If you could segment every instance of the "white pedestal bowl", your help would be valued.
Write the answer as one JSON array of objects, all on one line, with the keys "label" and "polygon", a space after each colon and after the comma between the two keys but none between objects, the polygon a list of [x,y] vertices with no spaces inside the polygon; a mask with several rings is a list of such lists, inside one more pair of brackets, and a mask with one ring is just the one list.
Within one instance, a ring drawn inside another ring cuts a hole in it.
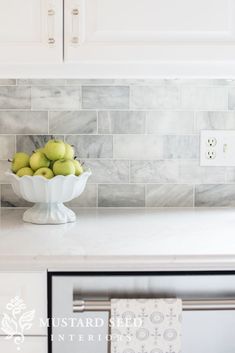
[{"label": "white pedestal bowl", "polygon": [[61,224],[76,221],[76,214],[62,203],[67,202],[77,197],[84,191],[87,181],[92,172],[87,171],[79,176],[71,175],[66,176],[58,175],[51,179],[47,179],[41,176],[27,176],[19,177],[15,174],[8,172],[6,173],[11,181],[12,187],[17,196],[35,204],[35,205],[24,212],[23,219],[26,222],[38,224]]}]

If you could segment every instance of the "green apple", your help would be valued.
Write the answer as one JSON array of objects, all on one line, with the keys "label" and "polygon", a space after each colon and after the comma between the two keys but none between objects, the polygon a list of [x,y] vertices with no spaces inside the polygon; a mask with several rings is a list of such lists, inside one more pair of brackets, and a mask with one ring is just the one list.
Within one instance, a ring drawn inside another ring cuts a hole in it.
[{"label": "green apple", "polygon": [[17,176],[22,177],[27,175],[29,176],[33,176],[34,172],[33,171],[30,167],[22,167],[24,168],[19,169],[16,174]]},{"label": "green apple", "polygon": [[35,171],[40,168],[45,167],[49,167],[50,163],[50,162],[44,153],[43,153],[39,151],[38,152],[34,152],[31,156],[29,161],[30,165],[31,168]]},{"label": "green apple", "polygon": [[72,159],[70,160],[74,159],[74,148],[69,144],[65,143],[64,146],[65,144],[65,154],[63,158],[64,159]]},{"label": "green apple", "polygon": [[37,176],[42,176],[48,179],[50,179],[54,177],[54,173],[53,172],[50,168],[44,167],[40,168],[34,173],[34,176],[39,175]]},{"label": "green apple", "polygon": [[12,162],[11,169],[15,174],[19,169],[30,166],[29,165],[29,155],[23,152],[16,152],[14,156],[12,161],[8,160],[11,162]]},{"label": "green apple", "polygon": [[60,140],[49,140],[46,144],[44,148],[44,152],[47,158],[53,161],[58,160],[64,158],[65,152],[66,150],[64,142]]},{"label": "green apple", "polygon": [[78,176],[84,172],[83,166],[81,164],[78,160],[73,160],[73,162],[75,169],[75,175]]},{"label": "green apple", "polygon": [[74,164],[72,160],[68,160],[63,159],[56,161],[53,166],[53,171],[55,175],[64,175],[64,176],[73,174],[74,176],[75,172],[75,168]]}]

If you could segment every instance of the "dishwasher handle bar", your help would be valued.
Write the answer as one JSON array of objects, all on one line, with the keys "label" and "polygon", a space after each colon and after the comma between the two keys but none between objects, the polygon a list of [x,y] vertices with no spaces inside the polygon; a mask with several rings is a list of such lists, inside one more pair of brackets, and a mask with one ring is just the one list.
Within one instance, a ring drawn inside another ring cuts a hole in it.
[{"label": "dishwasher handle bar", "polygon": [[[183,311],[195,311],[218,310],[235,310],[235,298],[233,299],[206,299],[186,300],[182,300],[182,305]],[[97,311],[111,311],[111,302],[108,300],[74,300],[73,305],[73,312],[76,313],[88,312]]]}]

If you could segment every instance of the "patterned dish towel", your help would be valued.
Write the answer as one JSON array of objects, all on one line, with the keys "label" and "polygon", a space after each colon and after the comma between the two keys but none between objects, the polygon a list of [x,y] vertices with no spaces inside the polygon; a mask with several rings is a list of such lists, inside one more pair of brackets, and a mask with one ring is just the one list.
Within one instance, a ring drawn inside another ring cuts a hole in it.
[{"label": "patterned dish towel", "polygon": [[178,299],[111,299],[111,318],[110,322],[111,328],[111,353],[181,353],[182,300]]}]

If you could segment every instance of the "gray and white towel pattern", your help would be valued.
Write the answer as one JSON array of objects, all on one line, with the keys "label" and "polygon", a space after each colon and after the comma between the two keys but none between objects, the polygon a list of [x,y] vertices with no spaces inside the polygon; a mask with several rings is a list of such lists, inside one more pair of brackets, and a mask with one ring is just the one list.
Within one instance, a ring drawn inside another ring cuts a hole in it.
[{"label": "gray and white towel pattern", "polygon": [[112,334],[111,353],[180,353],[181,351],[182,302],[180,299],[111,299],[111,311],[112,325]]}]

